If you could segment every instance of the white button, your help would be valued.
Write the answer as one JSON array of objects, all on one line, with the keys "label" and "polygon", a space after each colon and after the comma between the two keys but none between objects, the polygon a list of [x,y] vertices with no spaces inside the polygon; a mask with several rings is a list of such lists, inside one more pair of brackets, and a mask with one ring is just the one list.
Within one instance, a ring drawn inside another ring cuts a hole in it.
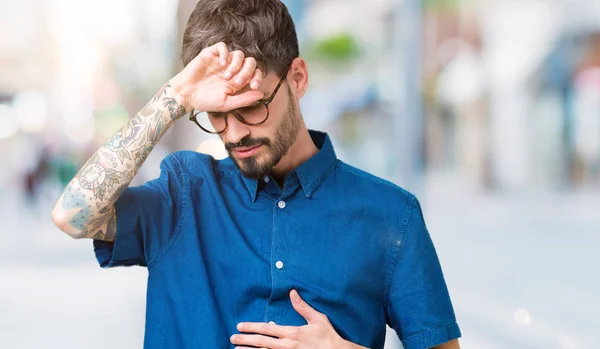
[{"label": "white button", "polygon": [[278,206],[280,209],[284,209],[286,207],[286,203],[284,201],[280,201],[278,202]]},{"label": "white button", "polygon": [[269,321],[269,324],[275,324],[275,322],[273,321]]},{"label": "white button", "polygon": [[283,267],[283,262],[281,261],[277,261],[276,264],[275,263],[277,269],[282,269]]},{"label": "white button", "polygon": [[269,177],[267,176],[264,177],[264,182],[267,183],[270,181]]}]

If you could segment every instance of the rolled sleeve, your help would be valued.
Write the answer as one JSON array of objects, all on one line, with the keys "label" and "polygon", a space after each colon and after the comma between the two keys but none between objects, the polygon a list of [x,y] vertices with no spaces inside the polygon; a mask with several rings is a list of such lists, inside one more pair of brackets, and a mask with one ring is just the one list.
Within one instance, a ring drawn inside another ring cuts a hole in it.
[{"label": "rolled sleeve", "polygon": [[434,245],[425,224],[421,208],[417,199],[413,198],[412,204],[403,221],[404,226],[401,230],[400,244],[393,259],[392,268],[389,274],[390,278],[386,308],[389,324],[397,333],[405,349],[427,349],[460,337],[461,333],[457,323],[450,297]]},{"label": "rolled sleeve", "polygon": [[186,182],[178,162],[175,156],[171,155],[161,162],[161,173],[160,177],[139,187],[128,188],[115,204],[117,220],[116,237],[114,242],[94,240],[93,244],[95,254],[99,264],[103,268],[122,266],[146,266],[151,267],[161,256],[176,232],[180,215],[183,211],[182,198],[182,193],[187,187]]}]

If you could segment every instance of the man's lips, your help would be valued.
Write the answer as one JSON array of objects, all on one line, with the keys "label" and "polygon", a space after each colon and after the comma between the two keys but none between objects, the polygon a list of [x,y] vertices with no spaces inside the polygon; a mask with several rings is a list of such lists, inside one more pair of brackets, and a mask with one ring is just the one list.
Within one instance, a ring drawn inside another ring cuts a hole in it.
[{"label": "man's lips", "polygon": [[263,144],[261,144],[251,147],[239,148],[235,148],[234,151],[240,159],[241,158],[246,158],[251,156],[255,154],[262,145]]}]

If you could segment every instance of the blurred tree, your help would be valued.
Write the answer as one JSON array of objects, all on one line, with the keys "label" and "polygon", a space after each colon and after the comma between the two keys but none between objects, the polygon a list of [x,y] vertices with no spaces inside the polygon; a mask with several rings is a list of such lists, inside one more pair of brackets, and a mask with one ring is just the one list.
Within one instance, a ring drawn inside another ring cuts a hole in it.
[{"label": "blurred tree", "polygon": [[359,56],[360,52],[359,46],[355,38],[350,33],[341,33],[315,42],[308,46],[308,51],[309,57],[316,60],[327,61],[334,61],[334,62],[351,60]]},{"label": "blurred tree", "polygon": [[426,10],[452,9],[455,9],[463,5],[472,1],[473,0],[423,0],[423,5]]}]

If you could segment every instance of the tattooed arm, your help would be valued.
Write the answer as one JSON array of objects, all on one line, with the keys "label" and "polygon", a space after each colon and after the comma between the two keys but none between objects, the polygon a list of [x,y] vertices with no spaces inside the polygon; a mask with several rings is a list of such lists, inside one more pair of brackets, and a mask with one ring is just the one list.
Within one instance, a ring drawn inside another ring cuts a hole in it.
[{"label": "tattooed arm", "polygon": [[116,230],[116,214],[114,204],[128,186],[147,157],[169,126],[186,112],[170,84],[166,84],[146,106],[90,158],[68,185],[53,210],[52,217],[56,225],[62,230],[74,238],[90,238],[107,241],[114,241]]},{"label": "tattooed arm", "polygon": [[[246,58],[241,51],[229,52],[225,43],[219,43],[203,50],[184,69],[159,91],[151,101],[104,146],[99,149],[87,162],[68,185],[52,211],[52,219],[60,229],[75,238],[88,238],[107,241],[114,241],[116,232],[116,219],[115,203],[129,185],[140,167],[163,134],[172,123],[190,110],[224,112],[250,105],[264,97],[264,93],[258,90],[262,80],[262,73],[257,67],[257,63],[254,58]],[[242,92],[248,85],[250,90]]]}]

